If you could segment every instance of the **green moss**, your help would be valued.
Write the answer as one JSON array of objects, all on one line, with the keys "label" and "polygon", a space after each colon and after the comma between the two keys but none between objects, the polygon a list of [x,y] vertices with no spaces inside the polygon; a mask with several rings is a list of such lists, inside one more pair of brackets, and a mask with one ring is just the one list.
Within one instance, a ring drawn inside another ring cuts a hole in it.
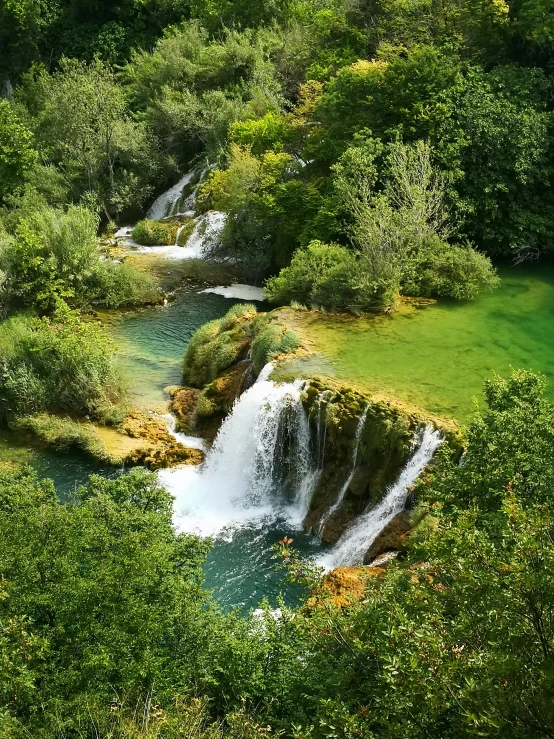
[{"label": "green moss", "polygon": [[25,434],[31,435],[40,442],[58,451],[64,451],[74,448],[82,450],[99,461],[109,464],[120,464],[122,460],[111,456],[104,444],[96,432],[93,426],[79,423],[67,417],[63,417],[47,414],[38,414],[17,419],[11,426],[12,430]]},{"label": "green moss", "polygon": [[177,233],[179,234],[177,240],[178,245],[182,247],[186,246],[187,243],[194,230],[196,225],[195,221],[192,219],[182,225],[181,230]]},{"label": "green moss", "polygon": [[252,329],[254,334],[254,338],[252,344],[252,360],[254,370],[258,375],[266,363],[270,361],[279,354],[285,354],[294,352],[301,344],[296,334],[280,323],[275,315],[270,313],[255,319],[252,323]]},{"label": "green moss", "polygon": [[256,308],[250,304],[237,304],[231,308],[223,318],[206,323],[196,331],[189,343],[183,359],[183,376],[185,384],[195,387],[202,387],[213,381],[223,372],[242,359],[246,355],[252,339],[247,331],[249,321],[256,314]]}]

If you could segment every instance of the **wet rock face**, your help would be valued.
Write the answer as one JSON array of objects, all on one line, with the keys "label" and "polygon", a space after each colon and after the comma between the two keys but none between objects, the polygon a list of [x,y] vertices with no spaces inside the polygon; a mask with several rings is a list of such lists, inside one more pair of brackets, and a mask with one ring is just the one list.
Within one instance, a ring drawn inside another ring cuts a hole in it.
[{"label": "wet rock face", "polygon": [[196,409],[200,390],[188,387],[176,387],[170,389],[170,409],[176,419],[176,429],[186,434],[190,433],[194,430],[196,421]]},{"label": "wet rock face", "polygon": [[[400,470],[409,458],[413,431],[422,421],[382,401],[374,401],[369,397],[345,388],[335,389],[316,379],[312,380],[305,394],[304,404],[310,422],[312,438],[325,440],[320,476],[313,493],[311,505],[305,524],[307,529],[321,534],[325,542],[334,543],[352,520],[365,510],[381,500],[388,486],[394,482]],[[365,412],[365,416],[360,429],[360,419]]]}]

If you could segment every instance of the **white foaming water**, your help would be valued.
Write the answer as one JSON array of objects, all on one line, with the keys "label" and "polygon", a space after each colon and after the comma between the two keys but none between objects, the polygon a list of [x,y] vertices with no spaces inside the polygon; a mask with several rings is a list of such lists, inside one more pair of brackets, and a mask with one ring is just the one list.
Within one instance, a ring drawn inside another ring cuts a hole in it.
[{"label": "white foaming water", "polygon": [[[152,220],[159,220],[174,215],[180,215],[180,213],[175,213],[174,211],[181,197],[183,188],[190,183],[199,170],[193,169],[185,174],[177,183],[159,196],[154,202],[147,213],[147,217]],[[187,198],[187,206],[190,208]]]},{"label": "white foaming water", "polygon": [[372,509],[366,512],[353,521],[330,551],[317,559],[317,564],[328,570],[341,566],[361,564],[367,551],[377,536],[392,519],[405,508],[408,494],[408,487],[412,485],[431,460],[442,441],[442,433],[428,425],[415,441],[416,447],[410,459],[402,470],[398,479],[387,491],[382,501]]},{"label": "white foaming water", "polygon": [[[136,243],[131,237],[132,227],[121,228],[115,235],[117,239],[121,239],[124,246],[132,248],[139,254],[152,254],[173,260],[202,259],[208,256],[211,245],[224,226],[226,215],[220,212],[211,211],[196,219],[195,227],[184,248],[177,244],[169,245],[143,246]],[[178,232],[177,239],[180,232],[182,226]]]},{"label": "white foaming water", "polygon": [[321,534],[329,520],[342,503],[348,489],[356,471],[361,437],[367,417],[368,411],[367,405],[358,422],[352,454],[352,462],[350,471],[347,478],[340,491],[336,501],[327,511],[322,517],[319,526],[318,533]]},{"label": "white foaming water", "polygon": [[[311,467],[309,425],[301,403],[302,382],[276,384],[262,378],[237,400],[230,415],[225,420],[213,445],[201,467],[183,467],[159,471],[160,482],[175,496],[174,521],[177,530],[197,533],[203,536],[218,536],[231,539],[234,529],[249,525],[263,525],[280,518],[286,519],[288,524],[299,527],[309,504]],[[281,493],[283,483],[290,489],[288,497]]]},{"label": "white foaming water", "polygon": [[229,286],[219,286],[203,290],[202,293],[210,293],[220,295],[227,298],[247,300],[260,301],[264,301],[264,292],[263,288],[250,285],[234,283]]},{"label": "white foaming water", "polygon": [[160,415],[160,416],[166,423],[169,432],[176,440],[187,448],[196,449],[206,452],[207,450],[207,444],[202,438],[183,434],[176,431],[176,419],[171,413]]},{"label": "white foaming water", "polygon": [[189,256],[184,258],[202,258],[206,256],[210,249],[211,244],[222,230],[225,224],[226,214],[222,212],[214,211],[209,211],[196,219],[196,223],[195,228],[188,240],[187,245],[183,249]]}]

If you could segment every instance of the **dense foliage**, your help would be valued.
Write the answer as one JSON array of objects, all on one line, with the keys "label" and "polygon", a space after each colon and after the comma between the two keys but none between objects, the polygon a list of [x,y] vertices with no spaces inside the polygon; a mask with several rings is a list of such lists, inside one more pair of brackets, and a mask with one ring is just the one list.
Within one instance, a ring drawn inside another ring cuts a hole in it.
[{"label": "dense foliage", "polygon": [[[229,215],[215,251],[221,256],[244,261],[258,278],[275,275],[295,258],[293,273],[307,260],[315,242],[332,247],[334,263],[331,276],[320,273],[312,294],[291,284],[290,271],[269,288],[276,301],[295,293],[303,302],[356,311],[388,304],[397,293],[469,299],[495,281],[484,256],[535,257],[552,251],[553,108],[549,13],[535,0],[484,2],[463,1],[368,4],[365,0],[302,0],[244,3],[199,0],[102,3],[12,0],[2,9],[3,71],[7,98],[0,111],[0,163],[5,199],[16,190],[36,189],[53,205],[84,200],[95,205],[106,219],[135,217],[155,195],[193,163],[213,165],[200,194],[200,207],[223,209]],[[447,224],[415,219],[414,204],[395,198],[406,167],[421,150],[427,151],[428,169],[441,192],[441,213],[449,216]],[[351,192],[357,169],[370,190]],[[368,240],[389,243],[382,250],[367,246]]]},{"label": "dense foliage", "polygon": [[247,619],[220,613],[202,587],[201,565],[208,543],[175,533],[171,523],[171,499],[148,472],[138,470],[110,481],[95,477],[64,505],[57,502],[51,483],[39,482],[29,470],[0,471],[0,559],[2,575],[0,610],[2,730],[6,737],[131,737],[226,736],[247,739],[279,736],[310,739],[428,737],[550,737],[553,718],[552,690],[554,531],[552,440],[554,433],[554,406],[544,398],[542,379],[521,371],[508,380],[496,379],[486,385],[487,408],[470,425],[462,465],[446,447],[416,489],[425,517],[409,543],[406,559],[390,566],[384,575],[366,579],[365,594],[340,609],[314,572],[296,557],[287,539],[279,546],[292,576],[312,586],[309,603],[296,612],[284,608],[280,618]]},{"label": "dense foliage", "polygon": [[4,218],[4,230],[0,223],[0,273],[1,277],[0,310],[5,313],[11,308],[32,307],[44,312],[52,311],[61,300],[79,307],[94,303],[110,307],[157,299],[156,284],[146,273],[139,272],[125,263],[121,264],[104,258],[98,249],[97,227],[98,221],[93,211],[83,206],[70,206],[66,209],[49,207],[39,198],[35,201],[24,200]]},{"label": "dense foliage", "polygon": [[36,319],[25,316],[16,316],[5,320],[0,326],[0,422],[42,412],[61,413],[76,417],[89,417],[102,420],[109,420],[122,397],[122,389],[115,366],[112,347],[103,330],[94,323],[82,321],[77,314],[61,306],[51,318]]},{"label": "dense foliage", "polygon": [[[389,307],[401,294],[469,299],[498,283],[490,257],[523,260],[552,254],[554,207],[553,13],[548,0],[236,0],[4,0],[0,10],[0,421],[83,443],[82,419],[113,421],[123,394],[102,329],[72,309],[155,300],[154,283],[99,250],[98,229],[139,220],[154,197],[192,167],[204,174],[197,201],[200,210],[221,209],[227,218],[212,247],[217,258],[242,261],[277,303],[295,301],[336,310],[364,311]],[[253,618],[222,614],[202,585],[202,564],[209,543],[174,532],[170,496],[141,470],[110,480],[94,478],[61,505],[52,486],[26,469],[0,469],[0,735],[9,739],[223,739],[384,739],[553,737],[554,574],[554,406],[544,398],[543,380],[521,371],[508,380],[495,379],[486,385],[486,406],[470,425],[462,460],[443,449],[414,491],[424,518],[401,558],[365,584],[364,597],[338,609],[314,569],[297,558],[286,539],[280,547],[291,575],[311,588],[311,598],[301,609]],[[296,348],[296,337],[245,305],[200,329],[189,344],[183,366],[186,381],[201,388],[251,350],[256,371],[278,353]],[[175,243],[176,225],[140,221],[133,234],[143,243]]]}]

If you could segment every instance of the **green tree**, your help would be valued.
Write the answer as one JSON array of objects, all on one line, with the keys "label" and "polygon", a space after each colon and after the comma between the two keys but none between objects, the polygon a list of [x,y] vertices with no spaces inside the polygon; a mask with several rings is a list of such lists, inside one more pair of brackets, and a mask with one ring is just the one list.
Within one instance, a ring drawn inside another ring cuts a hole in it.
[{"label": "green tree", "polygon": [[8,195],[12,195],[24,185],[26,174],[37,164],[38,156],[34,146],[32,134],[18,118],[6,100],[0,100],[0,201]]},{"label": "green tree", "polygon": [[25,77],[17,95],[19,103],[25,105],[30,115],[29,119],[44,156],[57,165],[72,186],[75,198],[86,192],[94,194],[107,216],[116,215],[126,208],[140,206],[150,191],[146,182],[141,182],[140,175],[148,175],[149,145],[144,126],[133,121],[127,113],[123,91],[116,83],[113,75],[99,59],[88,64],[74,60],[63,59],[53,76],[49,76],[43,68],[36,68]]}]

